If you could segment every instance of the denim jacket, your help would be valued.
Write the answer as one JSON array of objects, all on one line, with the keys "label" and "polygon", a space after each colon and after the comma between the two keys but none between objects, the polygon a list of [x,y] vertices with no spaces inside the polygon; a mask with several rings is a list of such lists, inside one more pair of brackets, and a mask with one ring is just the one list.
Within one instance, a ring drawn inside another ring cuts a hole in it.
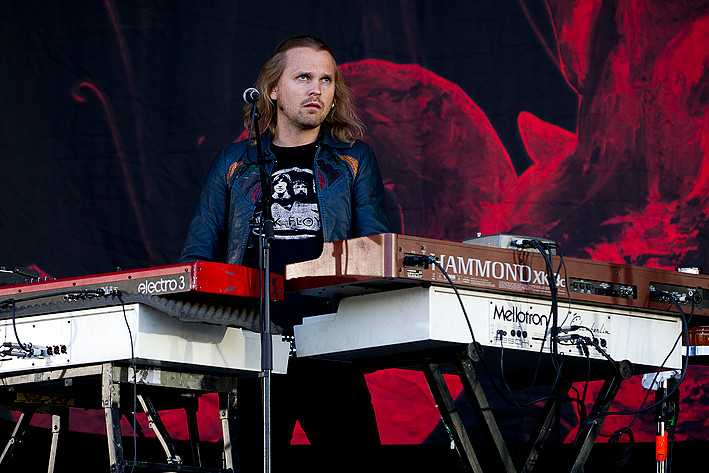
[{"label": "denim jacket", "polygon": [[[261,187],[256,148],[252,143],[247,152],[247,141],[245,140],[227,146],[216,156],[209,171],[181,253],[180,262],[199,260],[214,261],[240,265],[243,259],[250,229],[249,222],[261,194]],[[328,242],[381,233],[388,233],[390,229],[384,206],[384,188],[375,155],[368,145],[359,141],[351,144],[338,141],[328,133],[317,145],[314,157],[314,172],[324,241]],[[262,136],[262,144],[269,176],[275,164],[275,159],[270,150],[271,135],[265,132]]]}]

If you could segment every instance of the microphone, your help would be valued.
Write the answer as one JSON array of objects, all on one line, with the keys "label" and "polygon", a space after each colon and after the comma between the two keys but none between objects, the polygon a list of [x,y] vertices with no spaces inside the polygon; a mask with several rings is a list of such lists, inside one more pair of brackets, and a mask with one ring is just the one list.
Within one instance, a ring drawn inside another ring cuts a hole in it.
[{"label": "microphone", "polygon": [[260,94],[258,90],[254,88],[247,88],[243,94],[243,98],[246,103],[255,104],[258,100],[260,98]]}]

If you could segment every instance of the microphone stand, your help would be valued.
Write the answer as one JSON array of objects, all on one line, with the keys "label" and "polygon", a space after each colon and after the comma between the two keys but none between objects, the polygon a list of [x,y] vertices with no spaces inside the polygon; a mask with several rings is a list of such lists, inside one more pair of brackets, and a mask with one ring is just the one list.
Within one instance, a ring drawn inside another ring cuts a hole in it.
[{"label": "microphone stand", "polygon": [[271,375],[273,370],[271,324],[270,319],[270,256],[271,242],[274,236],[273,219],[271,209],[272,200],[271,181],[265,167],[266,161],[263,153],[260,134],[256,101],[253,101],[251,117],[251,129],[249,133],[249,141],[251,137],[253,128],[255,124],[255,137],[257,149],[257,161],[260,171],[262,197],[261,201],[262,207],[261,220],[259,224],[259,242],[260,310],[261,346],[262,369],[260,373],[263,409],[264,431],[264,473],[271,473]]}]

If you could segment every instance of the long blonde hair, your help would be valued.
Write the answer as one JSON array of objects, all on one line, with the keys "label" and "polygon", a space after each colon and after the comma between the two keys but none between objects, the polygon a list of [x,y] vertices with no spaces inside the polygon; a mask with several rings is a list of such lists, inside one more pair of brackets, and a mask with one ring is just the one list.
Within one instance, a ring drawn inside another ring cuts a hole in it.
[{"label": "long blonde hair", "polygon": [[[286,65],[286,53],[291,49],[301,47],[307,47],[316,51],[327,51],[335,59],[331,48],[322,40],[316,37],[308,35],[301,35],[286,40],[277,47],[270,59],[265,62],[261,70],[254,86],[260,93],[260,97],[257,103],[259,114],[259,127],[262,131],[267,128],[274,134],[276,124],[277,104],[270,97],[272,91],[280,79]],[[336,139],[349,143],[363,137],[365,128],[352,101],[351,93],[345,82],[342,74],[335,63],[335,82],[334,107],[327,116],[324,123]],[[245,127],[248,131],[251,124],[251,106],[247,104],[243,111]]]}]

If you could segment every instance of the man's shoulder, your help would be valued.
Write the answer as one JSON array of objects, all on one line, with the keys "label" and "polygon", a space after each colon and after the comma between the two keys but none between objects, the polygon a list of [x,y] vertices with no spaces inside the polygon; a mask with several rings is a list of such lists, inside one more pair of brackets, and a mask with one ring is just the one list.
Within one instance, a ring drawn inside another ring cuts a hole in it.
[{"label": "man's shoulder", "polygon": [[330,135],[328,135],[323,141],[325,144],[330,146],[335,152],[337,154],[345,153],[351,155],[363,156],[372,153],[372,149],[370,145],[365,142],[360,140],[356,140],[352,142],[346,142],[340,141]]},{"label": "man's shoulder", "polygon": [[355,140],[352,144],[351,142],[351,147],[352,149],[361,150],[370,150],[371,146],[367,143],[365,141],[359,140]]},{"label": "man's shoulder", "polygon": [[235,177],[251,171],[256,167],[255,163],[257,154],[255,146],[251,146],[247,154],[247,143],[245,139],[225,146],[215,155],[209,173],[222,176],[216,180],[228,183]]},{"label": "man's shoulder", "polygon": [[246,153],[248,145],[248,140],[244,139],[236,142],[231,143],[225,146],[222,150],[220,154],[228,161],[237,161],[242,160],[246,157]]}]

